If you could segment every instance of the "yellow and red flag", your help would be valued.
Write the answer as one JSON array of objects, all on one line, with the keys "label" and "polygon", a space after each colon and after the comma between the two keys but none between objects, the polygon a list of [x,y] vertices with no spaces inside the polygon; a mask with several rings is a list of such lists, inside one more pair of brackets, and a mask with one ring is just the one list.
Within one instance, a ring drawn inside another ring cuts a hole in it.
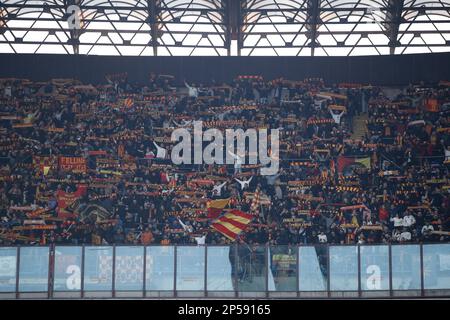
[{"label": "yellow and red flag", "polygon": [[129,97],[125,99],[124,98],[123,105],[125,108],[129,108],[133,107],[134,103],[134,102],[133,98]]},{"label": "yellow and red flag", "polygon": [[236,240],[237,236],[246,229],[246,228],[251,221],[252,215],[243,212],[235,209],[228,212],[224,215],[220,217],[215,221],[211,225],[211,227],[226,237],[231,240]]},{"label": "yellow and red flag", "polygon": [[210,219],[215,219],[222,213],[224,208],[229,204],[230,200],[230,198],[225,198],[227,199],[222,199],[212,200],[207,203],[207,209],[208,213],[207,217]]},{"label": "yellow and red flag", "polygon": [[259,213],[260,199],[261,195],[260,194],[260,189],[259,186],[256,190],[256,191],[252,200],[251,205],[250,211],[254,214],[256,215]]}]

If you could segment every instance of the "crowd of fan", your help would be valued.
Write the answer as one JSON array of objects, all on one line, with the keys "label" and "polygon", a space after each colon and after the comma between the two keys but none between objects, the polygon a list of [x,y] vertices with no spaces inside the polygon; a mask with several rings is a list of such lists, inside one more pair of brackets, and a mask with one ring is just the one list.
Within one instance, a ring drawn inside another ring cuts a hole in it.
[{"label": "crowd of fan", "polygon": [[[206,200],[230,198],[229,207],[250,213],[252,202],[249,196],[258,190],[266,202],[259,204],[252,221],[239,236],[239,242],[270,245],[431,242],[448,241],[450,202],[449,185],[450,121],[446,104],[450,99],[450,88],[446,86],[411,86],[394,90],[370,86],[344,85],[327,87],[321,79],[264,81],[261,77],[239,77],[230,84],[176,85],[173,77],[152,74],[146,84],[129,83],[125,74],[108,76],[106,85],[83,85],[75,80],[57,79],[43,83],[4,78],[0,83],[0,119],[2,132],[0,150],[0,244],[114,244],[223,244],[233,242],[210,227]],[[170,132],[180,126],[189,127],[192,120],[215,121],[216,126],[227,122],[231,128],[280,127],[280,172],[274,176],[261,176],[258,166],[235,165],[173,165],[170,159]],[[86,172],[65,171],[58,164],[58,156],[86,158]],[[342,158],[349,159],[370,158],[365,166],[352,165],[345,169],[339,167]],[[78,194],[78,199],[64,209],[57,196]],[[368,128],[364,136],[355,138],[353,130],[357,125]],[[239,182],[250,180],[249,185],[243,191]],[[430,101],[437,102],[437,110],[429,110]],[[160,157],[160,148],[165,148],[166,154]],[[196,183],[205,180],[213,183]]]}]

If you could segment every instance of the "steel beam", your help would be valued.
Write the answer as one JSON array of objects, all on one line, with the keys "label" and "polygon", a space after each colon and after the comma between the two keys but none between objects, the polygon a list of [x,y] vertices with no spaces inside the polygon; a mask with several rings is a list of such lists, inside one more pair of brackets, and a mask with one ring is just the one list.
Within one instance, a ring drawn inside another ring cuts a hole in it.
[{"label": "steel beam", "polygon": [[148,19],[147,23],[150,25],[151,31],[151,40],[149,44],[150,45],[152,46],[153,50],[153,55],[156,56],[158,55],[158,49],[159,41],[158,43],[159,33],[158,12],[159,0],[147,0],[147,7]]},{"label": "steel beam", "polygon": [[404,4],[404,0],[388,0],[386,10],[387,8],[386,15],[386,21],[384,25],[386,32],[386,34],[389,39],[390,54],[392,55],[395,54],[395,48],[401,45],[401,44],[398,40],[399,27],[402,22],[402,16]]},{"label": "steel beam", "polygon": [[226,38],[225,45],[227,48],[228,57],[231,55],[231,42],[236,39],[237,42],[237,55],[240,56],[240,52],[242,45],[242,34],[241,30],[243,22],[243,17],[241,12],[242,4],[242,0],[223,0],[223,6],[225,9],[225,13],[224,20],[226,31]]},{"label": "steel beam", "polygon": [[[187,0],[180,1],[138,0],[129,3],[113,0],[102,2],[75,0],[48,0],[42,4],[25,0],[18,3],[14,0],[0,0],[0,43],[7,44],[8,50],[19,54],[27,45],[35,46],[34,52],[40,52],[44,47],[47,52],[51,46],[62,46],[67,55],[72,52],[67,45],[72,46],[74,55],[81,50],[87,54],[102,47],[114,47],[120,54],[123,47],[137,50],[137,55],[143,55],[180,54],[191,55],[207,49],[211,54],[222,55],[240,54],[253,55],[272,49],[276,55],[319,55],[318,48],[322,49],[326,55],[335,55],[333,48],[342,49],[343,54],[352,55],[354,49],[367,48],[376,49],[376,54],[395,54],[398,47],[398,55],[409,48],[423,48],[431,53],[450,46],[450,42],[445,36],[450,30],[446,23],[450,18],[450,4],[437,0],[419,6],[412,0],[382,0],[377,11],[381,28],[372,31],[364,26],[367,22],[367,6],[356,0],[349,0],[344,4],[331,5],[328,1],[314,0]],[[81,29],[69,29],[67,9],[73,3],[81,8]],[[383,35],[389,39],[381,44],[372,41],[374,35]],[[360,42],[346,41],[353,36],[368,40]],[[430,35],[438,35],[443,41],[428,41]],[[231,44],[237,41],[237,52],[231,52]],[[413,43],[408,38],[421,38],[423,42]],[[403,23],[407,28],[398,28]],[[424,15],[426,19],[415,19]],[[337,28],[345,24],[348,28]],[[45,39],[40,36],[46,34]],[[297,50],[284,50],[288,48]]]},{"label": "steel beam", "polygon": [[309,40],[308,46],[311,48],[311,55],[314,56],[315,54],[315,48],[321,45],[317,42],[318,32],[318,28],[320,24],[320,0],[307,0],[307,9],[306,28],[308,31],[306,35]]},{"label": "steel beam", "polygon": [[[79,54],[79,43],[80,45],[79,37],[82,33],[81,29],[72,29],[68,32],[70,33],[70,37],[68,42],[72,47],[75,55]],[[69,14],[67,11],[70,6],[75,5],[81,8],[80,6],[81,0],[64,0],[64,9],[63,16],[67,22],[68,14]]]}]

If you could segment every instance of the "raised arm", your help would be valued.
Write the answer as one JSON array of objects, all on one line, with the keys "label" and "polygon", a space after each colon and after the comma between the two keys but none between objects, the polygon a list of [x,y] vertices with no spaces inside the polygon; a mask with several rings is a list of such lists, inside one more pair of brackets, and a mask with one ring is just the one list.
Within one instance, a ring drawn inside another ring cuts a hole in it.
[{"label": "raised arm", "polygon": [[218,186],[220,189],[225,185],[227,184],[226,180],[225,182],[221,184]]}]

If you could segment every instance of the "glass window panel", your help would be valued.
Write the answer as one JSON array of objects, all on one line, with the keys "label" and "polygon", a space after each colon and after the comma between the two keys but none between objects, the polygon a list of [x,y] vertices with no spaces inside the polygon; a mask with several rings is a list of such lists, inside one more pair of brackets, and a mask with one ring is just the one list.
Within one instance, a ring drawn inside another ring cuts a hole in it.
[{"label": "glass window panel", "polygon": [[277,246],[275,247],[270,247],[269,250],[268,262],[269,268],[269,277],[268,282],[270,291],[282,291],[286,292],[293,291],[297,291],[297,261],[296,248],[285,246]]},{"label": "glass window panel", "polygon": [[431,245],[423,245],[423,255],[424,289],[450,289],[450,244],[435,244]]},{"label": "glass window panel", "polygon": [[177,248],[177,270],[176,289],[182,291],[180,290],[189,291],[200,290],[204,290],[205,281],[204,277],[205,267],[205,247],[197,247],[181,246]]},{"label": "glass window panel", "polygon": [[393,290],[418,290],[421,288],[420,263],[420,245],[394,245],[391,247],[392,263],[392,282]]},{"label": "glass window panel", "polygon": [[[266,291],[266,253],[265,255],[266,248],[263,246],[258,246],[238,245],[237,247],[238,253],[237,265],[238,287],[239,291],[248,292],[257,292]],[[271,286],[274,287],[272,279]]]},{"label": "glass window panel", "polygon": [[81,291],[81,279],[82,257],[82,247],[66,247],[57,246],[55,249],[54,281],[54,291]]},{"label": "glass window panel", "polygon": [[113,251],[113,247],[85,247],[84,279],[84,291],[107,291],[112,290],[112,267]]},{"label": "glass window panel", "polygon": [[330,291],[358,291],[358,252],[356,246],[332,246],[329,248],[330,252]]},{"label": "glass window panel", "polygon": [[361,272],[361,289],[366,291],[381,290],[389,290],[389,247],[384,245],[380,246],[360,246]]},{"label": "glass window panel", "polygon": [[157,291],[174,290],[174,247],[170,246],[150,246],[146,248],[146,290],[151,291]]},{"label": "glass window panel", "polygon": [[10,248],[4,247],[6,248],[0,248],[0,292],[16,292],[16,279],[17,257],[17,248]]},{"label": "glass window panel", "polygon": [[234,265],[235,258],[234,255],[234,247],[227,246],[223,246],[217,247],[207,247],[207,291],[233,291],[234,289],[233,285]]},{"label": "glass window panel", "polygon": [[299,291],[327,291],[327,278],[328,274],[327,257],[327,246],[317,246],[315,247],[299,247]]},{"label": "glass window panel", "polygon": [[19,292],[47,292],[48,290],[49,249],[48,247],[47,247],[21,247],[20,252],[19,279]]},{"label": "glass window panel", "polygon": [[120,291],[143,291],[143,277],[144,247],[134,246],[116,246],[115,263],[115,290]]}]

